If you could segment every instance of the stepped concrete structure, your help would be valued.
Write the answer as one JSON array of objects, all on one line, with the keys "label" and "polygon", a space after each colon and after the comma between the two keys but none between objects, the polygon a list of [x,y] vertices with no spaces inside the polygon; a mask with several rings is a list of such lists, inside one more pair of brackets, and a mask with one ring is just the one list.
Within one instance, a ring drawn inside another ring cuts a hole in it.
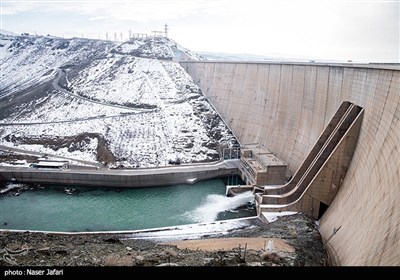
[{"label": "stepped concrete structure", "polygon": [[287,184],[270,186],[268,185],[260,186],[256,186],[255,190],[256,206],[261,218],[263,218],[262,212],[273,212],[291,210],[302,212],[308,216],[319,219],[324,213],[335,197],[337,192],[342,185],[351,161],[357,143],[364,109],[345,100],[340,106],[331,120],[303,162]]},{"label": "stepped concrete structure", "polygon": [[[335,265],[400,265],[400,195],[400,69],[399,65],[369,64],[264,63],[250,62],[180,62],[184,67],[233,131],[242,145],[249,143],[258,143],[264,146],[285,163],[292,174],[301,168],[342,104],[347,102],[355,105],[352,120],[358,120],[355,125],[361,126],[357,132],[358,139],[351,148],[352,159],[346,169],[346,175],[339,181],[334,197],[329,206],[320,219],[319,228],[330,257],[330,262]],[[268,202],[274,194],[269,198],[268,190],[265,198]],[[320,183],[325,180],[322,175]],[[342,155],[346,155],[345,148]]]},{"label": "stepped concrete structure", "polygon": [[240,153],[241,155],[240,159],[242,163],[239,167],[240,171],[241,179],[249,185],[273,185],[284,184],[286,181],[286,164],[279,159],[264,146],[253,144],[243,146]]}]

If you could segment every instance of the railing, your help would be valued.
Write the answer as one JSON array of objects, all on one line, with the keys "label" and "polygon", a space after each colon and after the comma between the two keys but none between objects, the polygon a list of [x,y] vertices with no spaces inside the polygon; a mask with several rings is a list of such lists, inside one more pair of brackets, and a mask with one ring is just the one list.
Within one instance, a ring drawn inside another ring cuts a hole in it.
[{"label": "railing", "polygon": [[[243,164],[240,164],[239,167],[240,172],[249,180],[251,185],[254,185],[256,183],[255,180],[255,176],[254,172],[250,167],[246,168],[247,167]],[[251,169],[251,173],[250,171]]]},{"label": "railing", "polygon": [[252,178],[256,178],[256,173],[246,161],[241,161],[242,164],[238,166],[242,166],[247,172],[251,174]]}]

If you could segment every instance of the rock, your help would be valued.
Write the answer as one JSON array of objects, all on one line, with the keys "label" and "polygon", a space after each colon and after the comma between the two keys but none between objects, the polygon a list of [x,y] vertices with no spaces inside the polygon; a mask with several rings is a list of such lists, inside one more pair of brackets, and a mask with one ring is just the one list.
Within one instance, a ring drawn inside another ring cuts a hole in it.
[{"label": "rock", "polygon": [[170,249],[166,249],[165,248],[164,253],[166,256],[176,257],[177,255],[177,254],[174,250]]},{"label": "rock", "polygon": [[209,263],[215,259],[211,258],[210,258],[206,257],[208,258],[203,258],[203,262],[205,263]]},{"label": "rock", "polygon": [[159,267],[167,267],[174,266],[175,267],[180,266],[176,263],[163,263],[156,266]]},{"label": "rock", "polygon": [[261,257],[263,260],[276,263],[281,261],[281,257],[275,252],[266,252],[262,254]]},{"label": "rock", "polygon": [[110,237],[111,238],[103,239],[104,242],[115,244],[115,243],[119,243],[120,241],[118,238]]},{"label": "rock", "polygon": [[45,255],[49,255],[51,254],[50,247],[45,247],[37,249],[35,251],[41,254]]},{"label": "rock", "polygon": [[246,263],[246,266],[254,267],[258,267],[263,266],[263,263],[259,262],[248,262],[250,263]]},{"label": "rock", "polygon": [[51,250],[58,254],[63,255],[67,255],[69,253],[67,249],[64,247],[56,247]]},{"label": "rock", "polygon": [[275,248],[274,243],[272,239],[271,238],[268,242],[267,249],[268,252],[274,252],[275,250]]},{"label": "rock", "polygon": [[131,251],[133,249],[130,247],[126,247],[126,250]]}]

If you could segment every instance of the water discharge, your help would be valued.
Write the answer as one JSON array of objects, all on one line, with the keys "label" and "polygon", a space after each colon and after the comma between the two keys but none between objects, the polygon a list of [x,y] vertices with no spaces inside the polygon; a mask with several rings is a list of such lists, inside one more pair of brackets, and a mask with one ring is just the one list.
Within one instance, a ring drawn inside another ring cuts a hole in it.
[{"label": "water discharge", "polygon": [[192,211],[185,213],[189,218],[196,222],[208,222],[217,220],[218,214],[227,211],[235,209],[241,206],[246,205],[254,201],[254,197],[253,192],[249,191],[233,197],[226,197],[225,195],[215,194],[208,195],[204,203]]}]

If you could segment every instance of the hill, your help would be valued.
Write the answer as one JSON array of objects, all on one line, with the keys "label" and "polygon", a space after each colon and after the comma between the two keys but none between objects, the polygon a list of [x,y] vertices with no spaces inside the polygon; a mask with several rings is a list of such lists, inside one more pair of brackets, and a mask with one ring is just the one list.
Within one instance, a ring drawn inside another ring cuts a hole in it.
[{"label": "hill", "polygon": [[109,167],[142,167],[165,166],[172,162],[191,163],[217,161],[220,157],[218,151],[220,146],[230,146],[236,143],[236,139],[192,79],[176,61],[191,59],[197,60],[202,58],[167,38],[152,38],[141,40],[134,40],[120,44],[108,41],[75,38],[67,39],[49,36],[20,36],[0,35],[0,62],[1,66],[0,89],[0,145],[15,149],[39,152],[52,156],[61,156],[73,159],[103,164]]}]

